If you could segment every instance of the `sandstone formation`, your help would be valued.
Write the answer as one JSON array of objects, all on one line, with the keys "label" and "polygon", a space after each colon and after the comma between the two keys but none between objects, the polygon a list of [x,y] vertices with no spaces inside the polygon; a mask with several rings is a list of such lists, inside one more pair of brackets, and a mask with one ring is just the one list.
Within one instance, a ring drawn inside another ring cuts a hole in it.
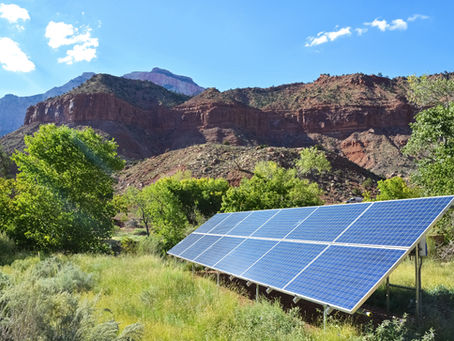
[{"label": "sandstone formation", "polygon": [[124,79],[107,75],[97,75],[85,84],[62,96],[45,101],[29,108],[25,120],[25,124],[54,122],[60,124],[89,125],[104,132],[118,141],[125,156],[136,159],[148,157],[174,149],[207,142],[241,145],[267,145],[297,147],[320,144],[326,149],[346,157],[360,166],[385,176],[400,174],[406,175],[413,164],[400,151],[410,134],[409,125],[416,110],[406,101],[406,82],[404,78],[391,79],[360,74],[333,77],[324,75],[311,84],[297,83],[264,89],[256,88],[237,89],[221,92],[209,88],[199,95],[192,98],[177,95],[151,83]]}]

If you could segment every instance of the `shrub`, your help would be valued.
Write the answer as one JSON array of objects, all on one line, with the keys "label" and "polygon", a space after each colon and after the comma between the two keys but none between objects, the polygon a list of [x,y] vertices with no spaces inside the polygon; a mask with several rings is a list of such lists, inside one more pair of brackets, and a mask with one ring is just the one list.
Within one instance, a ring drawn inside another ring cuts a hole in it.
[{"label": "shrub", "polygon": [[58,258],[52,257],[33,265],[27,260],[23,266],[15,265],[16,269],[25,269],[24,272],[19,271],[10,277],[0,274],[0,340],[63,340],[73,341],[84,340],[140,340],[143,327],[137,323],[127,327],[120,334],[118,323],[111,321],[97,323],[95,316],[95,302],[84,301],[80,299],[79,293],[89,290],[93,283],[92,276],[83,272],[76,266],[68,262],[64,262]]}]

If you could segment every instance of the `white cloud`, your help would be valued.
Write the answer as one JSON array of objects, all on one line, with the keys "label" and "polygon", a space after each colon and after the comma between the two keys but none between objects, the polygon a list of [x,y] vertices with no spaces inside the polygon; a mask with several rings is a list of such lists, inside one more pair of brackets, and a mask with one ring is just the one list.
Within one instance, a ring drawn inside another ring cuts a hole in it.
[{"label": "white cloud", "polygon": [[406,30],[408,27],[408,23],[402,19],[396,19],[391,21],[390,25],[385,19],[381,20],[377,19],[374,19],[374,21],[364,24],[373,27],[377,27],[379,30],[383,32],[387,30]]},{"label": "white cloud", "polygon": [[355,30],[359,36],[360,36],[367,32],[369,30],[366,28],[355,28]]},{"label": "white cloud", "polygon": [[376,19],[374,21],[369,23],[365,23],[365,25],[368,25],[372,27],[376,27],[380,30],[385,32],[389,25],[386,20],[382,20]]},{"label": "white cloud", "polygon": [[340,29],[336,31],[326,32],[319,32],[316,37],[310,37],[312,36],[307,37],[307,42],[305,45],[306,47],[310,47],[326,43],[329,41],[333,41],[340,37],[348,35],[351,35],[351,27],[346,27]]},{"label": "white cloud", "polygon": [[406,19],[408,20],[406,21],[412,22],[419,19],[424,20],[429,19],[429,16],[419,14],[415,14],[410,17]]},{"label": "white cloud", "polygon": [[[91,36],[92,31],[90,27],[77,28],[70,24],[67,24],[63,22],[56,22],[50,21],[46,28],[45,37],[49,39],[48,45],[53,48],[56,49],[62,46],[74,45],[74,46],[66,51],[66,56],[58,59],[59,63],[73,64],[75,62],[86,61],[90,61],[96,57],[96,49],[99,45],[99,40]],[[80,33],[81,28],[84,32]]]},{"label": "white cloud", "polygon": [[4,37],[0,39],[0,63],[4,69],[8,71],[19,72],[29,72],[35,70],[35,65],[29,58],[20,48],[17,42],[14,41],[9,38]]},{"label": "white cloud", "polygon": [[26,9],[14,4],[8,4],[0,3],[0,18],[4,18],[5,19],[10,23],[17,23],[20,21],[26,22],[24,21],[30,20],[30,17],[28,12]]},{"label": "white cloud", "polygon": [[408,23],[401,19],[394,19],[390,25],[389,24],[389,29],[392,30],[406,30],[408,27]]}]

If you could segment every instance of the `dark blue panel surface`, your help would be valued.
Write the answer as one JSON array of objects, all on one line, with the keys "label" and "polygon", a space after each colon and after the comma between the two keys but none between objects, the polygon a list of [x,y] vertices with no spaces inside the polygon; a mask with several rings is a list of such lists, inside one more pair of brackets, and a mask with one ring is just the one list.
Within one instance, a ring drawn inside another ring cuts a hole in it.
[{"label": "dark blue panel surface", "polygon": [[216,263],[228,253],[236,246],[241,242],[244,241],[244,238],[223,237],[213,244],[202,253],[198,257],[193,260],[196,262],[208,266],[212,266]]},{"label": "dark blue panel surface", "polygon": [[251,213],[249,212],[235,212],[237,213],[232,213],[231,215],[221,222],[211,230],[210,229],[209,233],[216,234],[225,234],[228,232],[244,219]]},{"label": "dark blue panel surface", "polygon": [[283,209],[260,228],[251,236],[258,237],[277,238],[281,238],[285,237],[288,233],[305,219],[318,207],[303,207],[300,208]]},{"label": "dark blue panel surface", "polygon": [[222,237],[205,235],[191,246],[179,255],[182,257],[191,260],[195,259],[195,258],[203,252],[210,246],[219,239]]},{"label": "dark blue panel surface", "polygon": [[365,203],[363,204],[337,205],[325,206],[321,206],[289,235],[286,239],[297,239],[319,241],[332,241],[346,228],[368,207],[372,204],[370,203]]},{"label": "dark blue panel surface", "polygon": [[178,255],[189,247],[203,237],[203,235],[193,234],[191,234],[181,241],[171,249],[167,252],[170,254],[174,255]]},{"label": "dark blue panel surface", "polygon": [[367,248],[342,246],[331,246],[293,281],[285,289],[292,292],[323,302],[341,307],[351,311],[396,262],[405,252],[404,250]]},{"label": "dark blue panel surface", "polygon": [[431,198],[426,198],[407,200],[389,201],[375,202],[336,242],[367,244],[401,246],[411,246],[451,201],[453,197],[435,197]]},{"label": "dark blue panel surface", "polygon": [[255,211],[251,213],[251,215],[246,218],[241,222],[232,230],[227,234],[232,235],[248,236],[251,234],[262,225],[270,218],[280,210],[264,210],[262,211]]},{"label": "dark blue panel surface", "polygon": [[309,244],[289,242],[281,242],[244,273],[241,275],[252,280],[278,288],[282,288],[287,283],[315,258],[327,246],[318,244]]},{"label": "dark blue panel surface", "polygon": [[215,226],[232,214],[230,213],[219,213],[212,217],[198,228],[195,232],[206,233],[213,229]]},{"label": "dark blue panel surface", "polygon": [[213,266],[218,270],[237,275],[239,275],[252,265],[256,261],[266,253],[270,249],[278,242],[273,241],[248,239],[241,244],[229,254],[226,257],[222,259],[216,264]]}]

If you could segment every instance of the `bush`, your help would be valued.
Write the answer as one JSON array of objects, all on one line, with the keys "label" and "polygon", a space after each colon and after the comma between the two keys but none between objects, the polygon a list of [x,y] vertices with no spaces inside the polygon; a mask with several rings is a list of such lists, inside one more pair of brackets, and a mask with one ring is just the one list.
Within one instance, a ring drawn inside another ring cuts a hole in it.
[{"label": "bush", "polygon": [[12,268],[19,269],[24,269],[23,273],[19,270],[10,277],[0,273],[0,340],[63,340],[75,341],[82,340],[140,340],[143,327],[137,323],[127,327],[120,334],[118,323],[112,320],[105,322],[97,323],[95,316],[95,302],[81,301],[79,294],[90,289],[93,284],[92,276],[83,272],[76,266],[68,262],[64,262],[58,258],[52,257],[33,265],[31,261],[20,261]]},{"label": "bush", "polygon": [[420,339],[413,331],[408,328],[408,324],[407,322],[406,315],[404,315],[403,318],[396,318],[396,317],[391,320],[384,320],[374,331],[373,327],[370,327],[368,332],[364,335],[363,340],[366,341],[404,341],[408,340],[415,341],[421,340],[422,341],[427,341],[434,340],[435,336],[434,331],[431,329],[425,333]]},{"label": "bush", "polygon": [[4,233],[0,232],[0,264],[5,264],[10,261],[16,252],[16,247],[13,241]]}]

